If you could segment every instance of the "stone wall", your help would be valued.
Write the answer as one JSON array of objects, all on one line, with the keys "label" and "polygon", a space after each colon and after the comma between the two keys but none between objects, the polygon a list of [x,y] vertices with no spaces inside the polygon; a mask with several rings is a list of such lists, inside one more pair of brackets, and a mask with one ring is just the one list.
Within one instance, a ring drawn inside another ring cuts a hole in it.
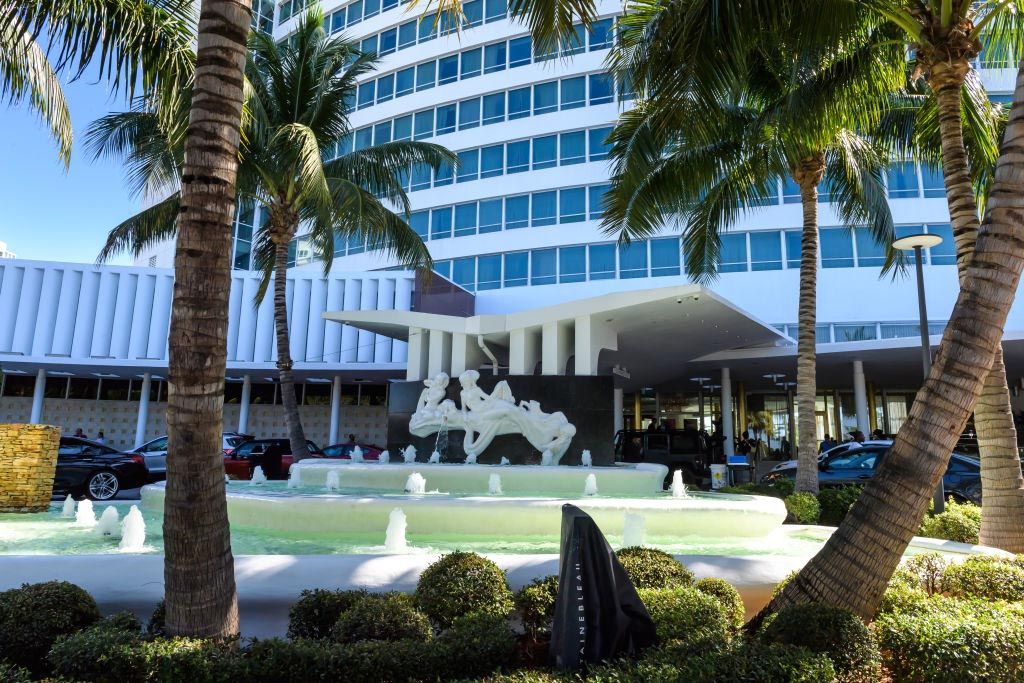
[{"label": "stone wall", "polygon": [[0,512],[35,512],[48,510],[50,502],[60,436],[60,428],[44,425],[14,424],[0,424]]}]

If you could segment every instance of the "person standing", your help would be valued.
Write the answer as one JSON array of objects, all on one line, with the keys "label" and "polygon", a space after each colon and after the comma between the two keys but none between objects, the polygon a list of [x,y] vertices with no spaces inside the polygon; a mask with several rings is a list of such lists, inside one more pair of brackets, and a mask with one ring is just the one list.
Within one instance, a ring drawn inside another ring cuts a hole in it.
[{"label": "person standing", "polygon": [[95,441],[100,444],[105,444],[105,436],[103,430],[100,430],[97,435]]}]

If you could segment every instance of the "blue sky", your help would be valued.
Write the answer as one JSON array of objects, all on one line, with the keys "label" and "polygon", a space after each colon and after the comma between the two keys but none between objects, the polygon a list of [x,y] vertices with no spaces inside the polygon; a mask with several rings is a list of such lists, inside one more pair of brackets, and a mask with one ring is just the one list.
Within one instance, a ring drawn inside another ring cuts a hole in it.
[{"label": "blue sky", "polygon": [[[87,73],[81,80],[64,85],[76,134],[71,167],[66,171],[57,156],[57,148],[45,127],[26,106],[0,104],[0,181],[0,237],[19,258],[90,263],[94,260],[109,229],[138,210],[139,202],[130,196],[119,163],[110,160],[92,161],[85,151],[84,133],[90,122],[108,112],[125,109],[124,97],[111,98],[104,82],[96,82],[93,73]],[[130,263],[130,256],[121,256],[113,262]]]}]

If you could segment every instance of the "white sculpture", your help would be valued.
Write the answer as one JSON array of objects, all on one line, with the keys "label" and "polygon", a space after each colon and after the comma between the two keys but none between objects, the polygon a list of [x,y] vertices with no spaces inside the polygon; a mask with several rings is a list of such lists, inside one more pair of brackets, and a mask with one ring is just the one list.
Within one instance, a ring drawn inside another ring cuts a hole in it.
[{"label": "white sculpture", "polygon": [[480,374],[473,369],[460,374],[459,380],[462,387],[460,393],[461,409],[457,408],[452,400],[444,398],[449,381],[446,373],[440,373],[431,379],[424,380],[425,388],[420,396],[416,411],[410,419],[410,433],[422,437],[438,432],[441,428],[465,430],[466,435],[462,444],[467,456],[477,456],[486,450],[496,436],[507,434],[522,434],[538,451],[551,451],[553,463],[557,465],[577,431],[562,412],[544,413],[537,401],[521,401],[518,405],[506,381],[499,381],[492,393],[488,394],[476,384]]}]

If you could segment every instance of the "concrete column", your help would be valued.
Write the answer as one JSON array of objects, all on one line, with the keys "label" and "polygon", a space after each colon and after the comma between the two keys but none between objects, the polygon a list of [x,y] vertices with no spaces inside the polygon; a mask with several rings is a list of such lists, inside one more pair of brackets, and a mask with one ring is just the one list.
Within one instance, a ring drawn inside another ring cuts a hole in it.
[{"label": "concrete column", "polygon": [[638,388],[634,394],[634,404],[633,408],[634,412],[634,429],[639,430],[642,428],[642,415],[640,389]]},{"label": "concrete column", "polygon": [[617,350],[617,335],[604,323],[594,320],[590,315],[576,317],[574,324],[575,375],[597,375],[600,352],[603,349]]},{"label": "concrete column", "polygon": [[334,376],[332,384],[332,388],[330,410],[330,416],[329,445],[334,444],[339,442],[340,432],[341,407],[342,393],[342,378],[339,376]]},{"label": "concrete column", "polygon": [[429,344],[427,370],[428,376],[433,377],[442,372],[450,373],[451,367],[452,334],[441,330],[433,329],[429,331]]},{"label": "concrete column", "polygon": [[243,377],[243,382],[239,409],[238,428],[238,433],[246,434],[248,430],[248,423],[249,409],[251,397],[251,378],[248,374]]},{"label": "concrete column", "polygon": [[624,404],[623,406],[624,396],[623,388],[615,387],[613,390],[613,435],[624,429],[623,418]]},{"label": "concrete column", "polygon": [[542,374],[546,376],[564,375],[570,351],[573,345],[572,332],[569,325],[558,322],[544,323],[542,330]]},{"label": "concrete column", "polygon": [[407,348],[407,373],[406,380],[411,381],[419,381],[427,378],[428,362],[429,331],[416,327],[410,327]]},{"label": "concrete column", "polygon": [[137,416],[137,421],[134,445],[135,448],[142,446],[145,441],[145,433],[148,417],[149,401],[151,385],[151,373],[143,373],[140,398]]},{"label": "concrete column", "polygon": [[877,413],[877,409],[874,386],[871,382],[867,382],[867,398],[868,404],[869,426],[872,432],[878,429]]},{"label": "concrete column", "polygon": [[509,358],[509,375],[533,375],[538,360],[539,342],[539,336],[536,331],[523,328],[512,329],[510,333]]},{"label": "concrete column", "polygon": [[857,421],[857,428],[867,436],[870,432],[870,426],[865,378],[863,366],[863,362],[859,360],[853,360],[853,381],[855,406]]},{"label": "concrete column", "polygon": [[31,408],[30,421],[31,424],[37,424],[41,423],[46,379],[46,370],[40,367],[37,372]]},{"label": "concrete column", "polygon": [[721,371],[721,427],[724,438],[723,447],[723,452],[727,457],[734,454],[734,439],[735,435],[732,408],[732,392],[731,377],[729,368],[723,367]]},{"label": "concrete column", "polygon": [[737,417],[738,425],[737,434],[747,430],[747,397],[744,382],[737,382]]}]

